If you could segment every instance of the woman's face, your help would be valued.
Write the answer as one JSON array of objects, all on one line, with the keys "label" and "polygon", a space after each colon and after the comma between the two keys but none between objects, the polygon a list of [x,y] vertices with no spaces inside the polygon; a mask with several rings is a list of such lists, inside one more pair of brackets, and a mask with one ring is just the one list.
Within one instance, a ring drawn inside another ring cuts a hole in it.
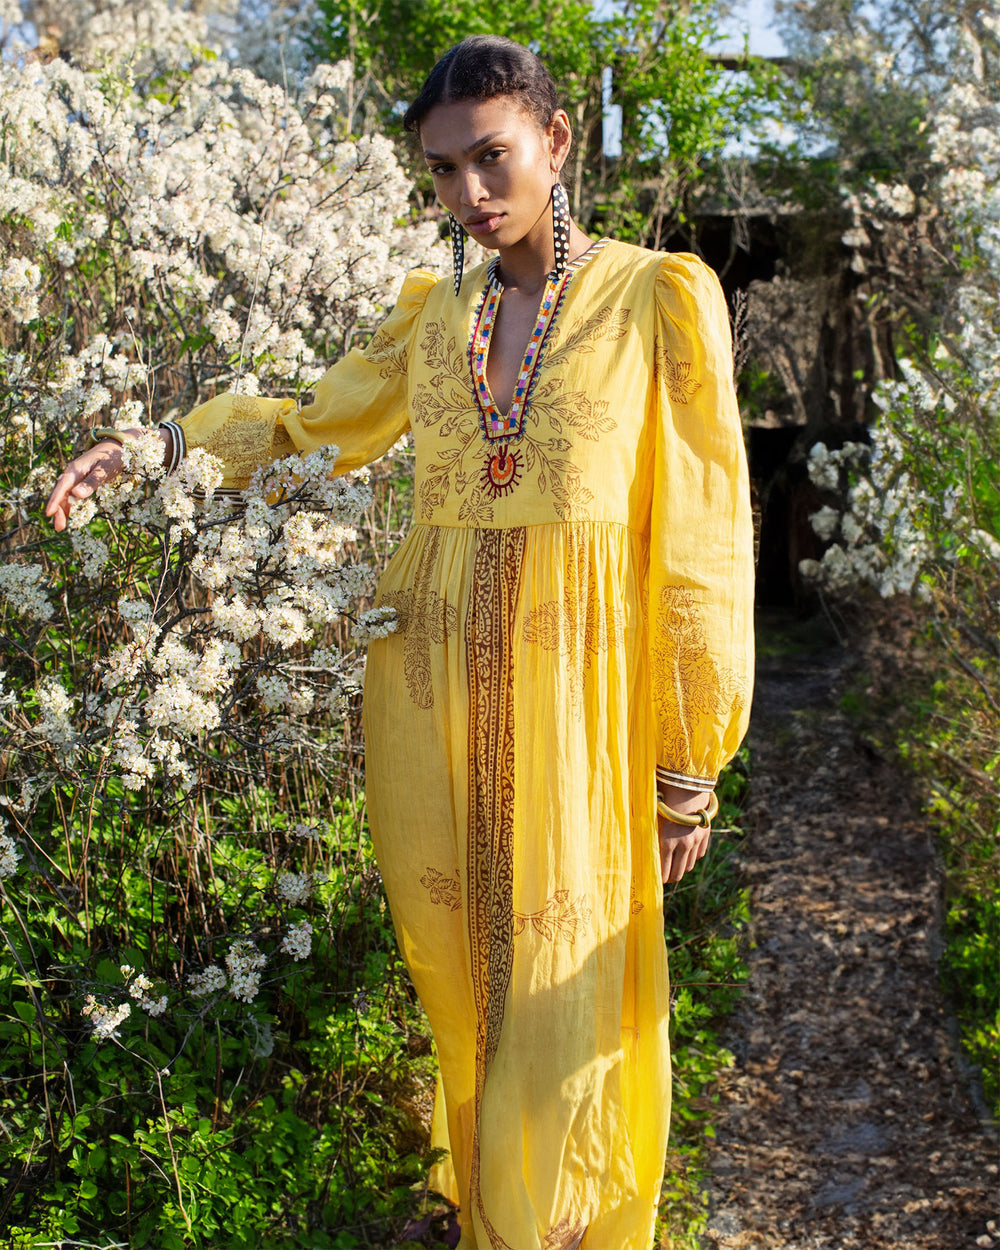
[{"label": "woman's face", "polygon": [[516,99],[502,96],[479,102],[466,101],[435,105],[420,125],[420,139],[438,198],[476,240],[488,248],[504,249],[538,234],[539,240],[551,235],[548,211],[552,186],[569,151],[570,131],[567,115],[560,109],[544,129]]}]

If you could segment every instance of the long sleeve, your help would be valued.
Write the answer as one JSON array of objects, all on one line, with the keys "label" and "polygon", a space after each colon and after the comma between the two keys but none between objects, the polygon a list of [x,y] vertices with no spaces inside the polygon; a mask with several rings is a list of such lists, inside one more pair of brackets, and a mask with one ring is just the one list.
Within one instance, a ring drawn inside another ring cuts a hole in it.
[{"label": "long sleeve", "polygon": [[194,447],[203,447],[224,461],[224,490],[243,490],[256,468],[282,456],[333,444],[339,448],[338,471],[350,472],[382,456],[408,430],[407,379],[408,357],[428,292],[439,279],[427,270],[416,270],[407,275],[396,305],[365,348],[352,350],[326,372],[316,386],[313,402],[300,408],[294,400],[224,394],[216,396],[177,421],[164,423],[181,441],[181,454]]},{"label": "long sleeve", "polygon": [[649,596],[651,683],[657,734],[657,764],[677,784],[710,787],[740,744],[748,724],[753,678],[753,535],[748,476],[739,411],[732,380],[732,339],[725,301],[716,275],[696,257],[677,253],[663,259],[656,280],[657,327],[655,364],[658,417],[651,525]]}]

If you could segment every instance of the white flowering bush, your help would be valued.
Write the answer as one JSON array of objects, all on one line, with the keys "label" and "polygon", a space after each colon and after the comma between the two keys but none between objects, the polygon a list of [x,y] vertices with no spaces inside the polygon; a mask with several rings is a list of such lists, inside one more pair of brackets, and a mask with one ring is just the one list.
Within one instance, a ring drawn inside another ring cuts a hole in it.
[{"label": "white flowering bush", "polygon": [[[150,426],[225,389],[296,396],[377,322],[410,267],[438,262],[435,228],[406,224],[408,185],[387,140],[349,130],[354,94],[349,67],[296,64],[286,89],[209,45],[225,20],[234,40],[247,6],[104,0],[0,7],[0,642],[0,925],[12,956],[0,978],[0,1113],[14,1168],[7,1218],[12,1244],[79,1239],[164,1247],[252,1245],[281,1228],[283,1244],[313,1244],[314,1230],[357,1220],[357,1194],[389,1185],[378,1148],[344,1155],[344,1135],[363,1141],[374,1116],[365,1097],[339,1097],[368,1062],[391,1078],[382,1032],[359,1051],[360,1003],[394,993],[396,958],[359,814],[358,691],[363,659],[350,639],[392,629],[392,621],[361,610],[371,583],[358,526],[377,506],[368,479],[336,477],[336,447],[262,466],[240,499],[218,496],[219,464],[198,450],[167,478],[152,433],[127,450],[124,475],[75,508],[66,534],[55,536],[40,511],[58,473],[94,425]],[[37,56],[17,20],[27,10],[43,48]],[[262,65],[261,27],[251,62]]]},{"label": "white flowering bush", "polygon": [[[823,557],[822,568],[809,561],[805,573],[842,587],[854,580],[874,585],[884,596],[917,593],[929,597],[961,567],[994,588],[1000,579],[1000,485],[996,455],[1000,425],[1000,19],[986,13],[953,33],[949,84],[932,105],[929,121],[930,176],[919,197],[908,184],[877,181],[847,201],[855,223],[844,237],[862,273],[868,266],[864,251],[878,238],[882,255],[920,257],[923,285],[896,289],[907,316],[895,377],[879,385],[873,397],[882,415],[871,432],[871,454],[851,444],[841,452],[814,446],[809,459],[810,478],[822,490],[838,490],[841,466],[853,466],[848,506],[838,533],[827,504],[813,518],[814,529],[823,540],[840,539]],[[901,275],[890,267],[888,276],[900,282]]]},{"label": "white flowering bush", "polygon": [[896,308],[902,347],[892,378],[877,386],[873,397],[879,412],[868,447],[812,448],[809,473],[825,501],[810,520],[826,547],[821,560],[804,562],[802,573],[840,595],[854,595],[860,586],[872,586],[885,598],[914,604],[905,664],[890,667],[889,731],[925,781],[929,807],[940,817],[948,875],[948,949],[944,960],[973,1055],[982,1065],[988,1098],[1000,1109],[997,1056],[1000,1051],[1000,980],[996,958],[1000,927],[996,882],[1000,867],[996,831],[1000,824],[1000,389],[1000,16],[978,11],[951,32],[947,80],[931,105],[927,131],[931,161],[919,187],[881,181],[851,199],[856,270],[865,273],[874,250],[896,258],[881,289],[870,296]]}]

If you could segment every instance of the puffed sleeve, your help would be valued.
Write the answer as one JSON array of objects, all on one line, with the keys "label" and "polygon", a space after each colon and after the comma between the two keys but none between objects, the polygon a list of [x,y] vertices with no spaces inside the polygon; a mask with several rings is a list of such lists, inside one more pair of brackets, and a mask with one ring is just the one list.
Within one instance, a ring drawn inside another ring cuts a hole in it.
[{"label": "puffed sleeve", "polygon": [[747,466],[739,411],[733,383],[732,336],[724,297],[715,273],[694,256],[673,253],[661,262],[655,283],[656,303],[655,368],[658,417],[652,503],[649,590],[651,684],[657,734],[658,776],[691,789],[711,788],[723,766],[735,753],[747,729],[753,682],[753,530]]},{"label": "puffed sleeve", "polygon": [[407,397],[407,360],[428,292],[438,279],[430,271],[416,270],[407,275],[395,307],[364,349],[353,349],[329,369],[316,385],[313,402],[301,407],[293,400],[226,394],[216,396],[176,422],[161,423],[174,434],[178,458],[194,447],[203,447],[224,461],[224,490],[243,490],[257,467],[295,451],[309,451],[334,443],[340,450],[336,469],[346,473],[373,461],[385,453],[409,428]]}]

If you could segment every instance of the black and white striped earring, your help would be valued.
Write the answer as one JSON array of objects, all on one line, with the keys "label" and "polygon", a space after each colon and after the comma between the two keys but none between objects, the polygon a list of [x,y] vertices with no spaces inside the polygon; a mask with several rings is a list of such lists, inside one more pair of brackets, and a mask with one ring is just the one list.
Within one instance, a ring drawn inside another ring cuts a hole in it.
[{"label": "black and white striped earring", "polygon": [[562,276],[568,266],[571,221],[568,197],[564,187],[558,180],[552,187],[552,209],[555,264],[553,272],[556,277]]},{"label": "black and white striped earring", "polygon": [[464,266],[464,231],[460,224],[453,214],[449,213],[449,227],[452,245],[455,295],[459,296]]}]

